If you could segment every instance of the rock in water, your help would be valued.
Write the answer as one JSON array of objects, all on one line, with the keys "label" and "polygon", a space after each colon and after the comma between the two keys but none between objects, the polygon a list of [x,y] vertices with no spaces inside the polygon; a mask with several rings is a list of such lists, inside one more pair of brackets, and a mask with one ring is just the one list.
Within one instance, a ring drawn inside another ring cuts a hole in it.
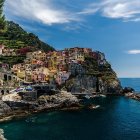
[{"label": "rock in water", "polygon": [[0,129],[0,140],[6,140],[8,139],[4,138],[4,133],[3,129]]},{"label": "rock in water", "polygon": [[7,113],[11,112],[11,108],[5,103],[2,101],[0,101],[0,116],[3,115],[7,114]]},{"label": "rock in water", "polygon": [[133,93],[135,90],[133,88],[129,87],[125,87],[123,90],[123,93]]}]

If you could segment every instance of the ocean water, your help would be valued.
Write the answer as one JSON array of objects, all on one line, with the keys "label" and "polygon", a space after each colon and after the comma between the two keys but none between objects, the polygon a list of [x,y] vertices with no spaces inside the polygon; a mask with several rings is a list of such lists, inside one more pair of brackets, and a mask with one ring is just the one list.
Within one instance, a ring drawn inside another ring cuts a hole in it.
[{"label": "ocean water", "polygon": [[121,83],[123,87],[133,87],[131,88],[135,89],[136,92],[140,92],[140,78],[120,78]]},{"label": "ocean water", "polygon": [[[16,120],[6,123],[1,123],[0,128],[4,130],[4,136],[9,140],[140,140],[140,102],[122,97],[107,97],[105,98],[99,98],[91,100],[94,104],[98,104],[101,106],[99,109],[93,110],[84,109],[77,111],[56,111],[48,113],[43,113],[25,118],[20,120]],[[127,80],[123,80],[125,86]]]}]

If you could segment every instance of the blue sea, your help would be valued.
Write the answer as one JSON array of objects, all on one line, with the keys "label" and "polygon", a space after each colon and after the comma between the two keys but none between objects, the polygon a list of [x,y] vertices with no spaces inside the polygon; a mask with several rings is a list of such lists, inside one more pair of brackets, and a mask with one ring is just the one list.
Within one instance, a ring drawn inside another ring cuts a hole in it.
[{"label": "blue sea", "polygon": [[121,83],[123,87],[132,87],[135,91],[139,93],[140,91],[140,78],[120,78]]},{"label": "blue sea", "polygon": [[[140,102],[130,99],[122,97],[108,97],[104,98],[93,99],[91,102],[95,104],[100,104],[101,108],[94,110],[88,110],[84,109],[77,111],[56,111],[48,113],[43,113],[25,118],[20,120],[16,120],[6,123],[0,124],[0,128],[4,130],[4,135],[6,139],[11,140],[140,140]],[[140,79],[120,79],[123,86],[128,86],[133,87],[136,91],[140,91]]]}]

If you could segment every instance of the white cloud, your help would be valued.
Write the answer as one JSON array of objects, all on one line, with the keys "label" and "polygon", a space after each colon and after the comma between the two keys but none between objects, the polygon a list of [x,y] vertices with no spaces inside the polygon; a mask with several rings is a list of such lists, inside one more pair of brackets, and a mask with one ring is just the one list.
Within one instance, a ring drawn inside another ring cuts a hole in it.
[{"label": "white cloud", "polygon": [[56,6],[54,4],[51,0],[6,0],[5,6],[5,10],[9,17],[18,17],[30,20],[33,20],[43,22],[43,23],[48,25],[57,24],[68,23],[73,21],[77,21],[81,20],[79,18],[75,16],[75,14],[68,11],[64,10],[63,9]]},{"label": "white cloud", "polygon": [[100,12],[102,16],[110,18],[118,19],[119,18],[124,20],[125,21],[139,21],[140,19],[140,0],[101,0],[100,2],[96,3],[91,3],[88,7],[84,9],[81,13],[88,14],[93,14],[96,12],[94,11],[99,12]]},{"label": "white cloud", "polygon": [[140,54],[140,50],[130,50],[126,52],[129,54]]},{"label": "white cloud", "polygon": [[93,0],[89,0],[85,1],[89,4],[84,3],[83,5],[80,5],[81,0],[75,0],[77,1],[71,0],[72,1],[66,0],[59,0],[61,1],[53,0],[6,0],[5,7],[5,11],[6,15],[10,20],[19,19],[35,21],[41,22],[48,25],[57,24],[67,24],[72,22],[79,23],[84,20],[86,15],[92,15],[98,12],[100,14],[104,17],[118,19],[124,19],[122,20],[126,22],[129,21],[140,21],[140,0],[99,0],[96,2]]}]

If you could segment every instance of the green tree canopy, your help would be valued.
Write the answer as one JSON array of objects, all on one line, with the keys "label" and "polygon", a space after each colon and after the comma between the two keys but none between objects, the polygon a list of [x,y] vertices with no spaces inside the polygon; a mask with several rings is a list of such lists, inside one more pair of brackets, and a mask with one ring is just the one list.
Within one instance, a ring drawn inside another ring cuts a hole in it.
[{"label": "green tree canopy", "polygon": [[5,17],[3,13],[3,7],[5,0],[0,0],[0,32],[4,30],[5,28],[6,22],[5,21]]}]

